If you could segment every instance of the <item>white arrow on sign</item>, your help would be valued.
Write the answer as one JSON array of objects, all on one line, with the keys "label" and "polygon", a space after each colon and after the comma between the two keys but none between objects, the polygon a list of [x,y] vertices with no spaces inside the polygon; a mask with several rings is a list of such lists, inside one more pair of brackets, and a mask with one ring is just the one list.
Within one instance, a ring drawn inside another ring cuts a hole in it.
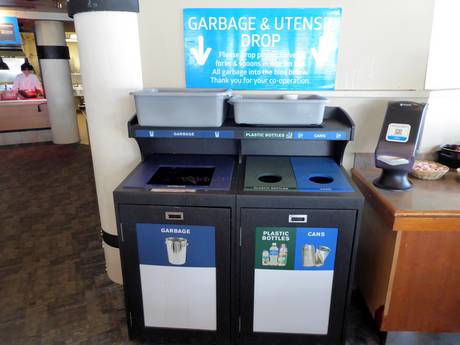
[{"label": "white arrow on sign", "polygon": [[311,52],[318,67],[324,67],[333,53],[334,53],[337,48],[337,45],[335,39],[329,35],[323,35],[320,39],[318,49],[314,48],[311,49]]},{"label": "white arrow on sign", "polygon": [[212,49],[213,48],[208,48],[204,51],[204,40],[203,36],[199,36],[198,39],[198,49],[194,48],[190,48],[190,52],[200,66],[203,66],[206,62]]}]

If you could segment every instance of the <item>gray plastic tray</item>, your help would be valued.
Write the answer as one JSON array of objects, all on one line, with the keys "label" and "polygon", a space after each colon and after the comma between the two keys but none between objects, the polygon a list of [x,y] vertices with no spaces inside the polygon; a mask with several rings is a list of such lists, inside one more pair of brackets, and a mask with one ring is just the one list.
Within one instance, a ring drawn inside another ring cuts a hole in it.
[{"label": "gray plastic tray", "polygon": [[320,125],[323,121],[325,106],[328,101],[326,98],[314,95],[236,95],[231,97],[230,101],[234,106],[235,118],[235,122],[239,124],[264,125]]},{"label": "gray plastic tray", "polygon": [[130,93],[135,99],[138,121],[140,125],[147,126],[174,127],[218,127],[222,126],[225,115],[225,100],[231,96],[231,91],[222,89],[144,89]]}]

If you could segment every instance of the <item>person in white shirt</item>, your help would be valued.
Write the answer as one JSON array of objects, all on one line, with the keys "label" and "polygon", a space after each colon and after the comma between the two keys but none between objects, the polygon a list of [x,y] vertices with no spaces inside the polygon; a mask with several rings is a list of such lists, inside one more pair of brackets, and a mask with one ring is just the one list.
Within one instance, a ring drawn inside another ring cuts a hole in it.
[{"label": "person in white shirt", "polygon": [[13,90],[20,91],[31,90],[35,90],[39,94],[43,94],[43,88],[41,83],[38,78],[33,72],[33,67],[26,59],[25,63],[21,65],[21,69],[22,73],[16,76],[13,86]]}]

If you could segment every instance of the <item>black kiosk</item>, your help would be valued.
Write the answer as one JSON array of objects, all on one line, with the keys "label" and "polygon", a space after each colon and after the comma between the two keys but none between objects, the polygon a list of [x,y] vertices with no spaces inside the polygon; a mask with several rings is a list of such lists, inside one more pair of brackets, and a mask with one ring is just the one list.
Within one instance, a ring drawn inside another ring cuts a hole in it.
[{"label": "black kiosk", "polygon": [[327,107],[323,125],[308,127],[258,127],[237,125],[231,117],[219,128],[172,128],[140,126],[135,116],[128,124],[130,137],[136,138],[144,161],[114,191],[129,332],[131,338],[171,340],[185,344],[341,344],[344,340],[344,319],[349,302],[354,260],[357,244],[357,232],[363,199],[341,166],[344,150],[354,134],[354,123],[341,108]]},{"label": "black kiosk", "polygon": [[426,109],[426,104],[422,103],[408,102],[390,102],[388,106],[375,153],[375,166],[382,169],[381,175],[374,181],[374,185],[382,189],[395,190],[407,190],[411,188],[413,184],[408,180],[408,175],[412,169],[415,161],[415,155],[422,135]]}]

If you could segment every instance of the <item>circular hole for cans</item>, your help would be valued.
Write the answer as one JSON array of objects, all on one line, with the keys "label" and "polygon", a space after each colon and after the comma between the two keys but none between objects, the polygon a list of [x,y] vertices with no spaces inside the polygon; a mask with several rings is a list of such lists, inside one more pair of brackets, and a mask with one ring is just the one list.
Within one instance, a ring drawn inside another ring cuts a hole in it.
[{"label": "circular hole for cans", "polygon": [[258,177],[258,180],[265,183],[277,183],[281,181],[282,179],[282,177],[278,175],[274,174],[263,174]]},{"label": "circular hole for cans", "polygon": [[310,176],[309,179],[310,181],[319,184],[329,184],[333,182],[335,180],[331,177],[326,175],[312,175],[314,176]]}]

